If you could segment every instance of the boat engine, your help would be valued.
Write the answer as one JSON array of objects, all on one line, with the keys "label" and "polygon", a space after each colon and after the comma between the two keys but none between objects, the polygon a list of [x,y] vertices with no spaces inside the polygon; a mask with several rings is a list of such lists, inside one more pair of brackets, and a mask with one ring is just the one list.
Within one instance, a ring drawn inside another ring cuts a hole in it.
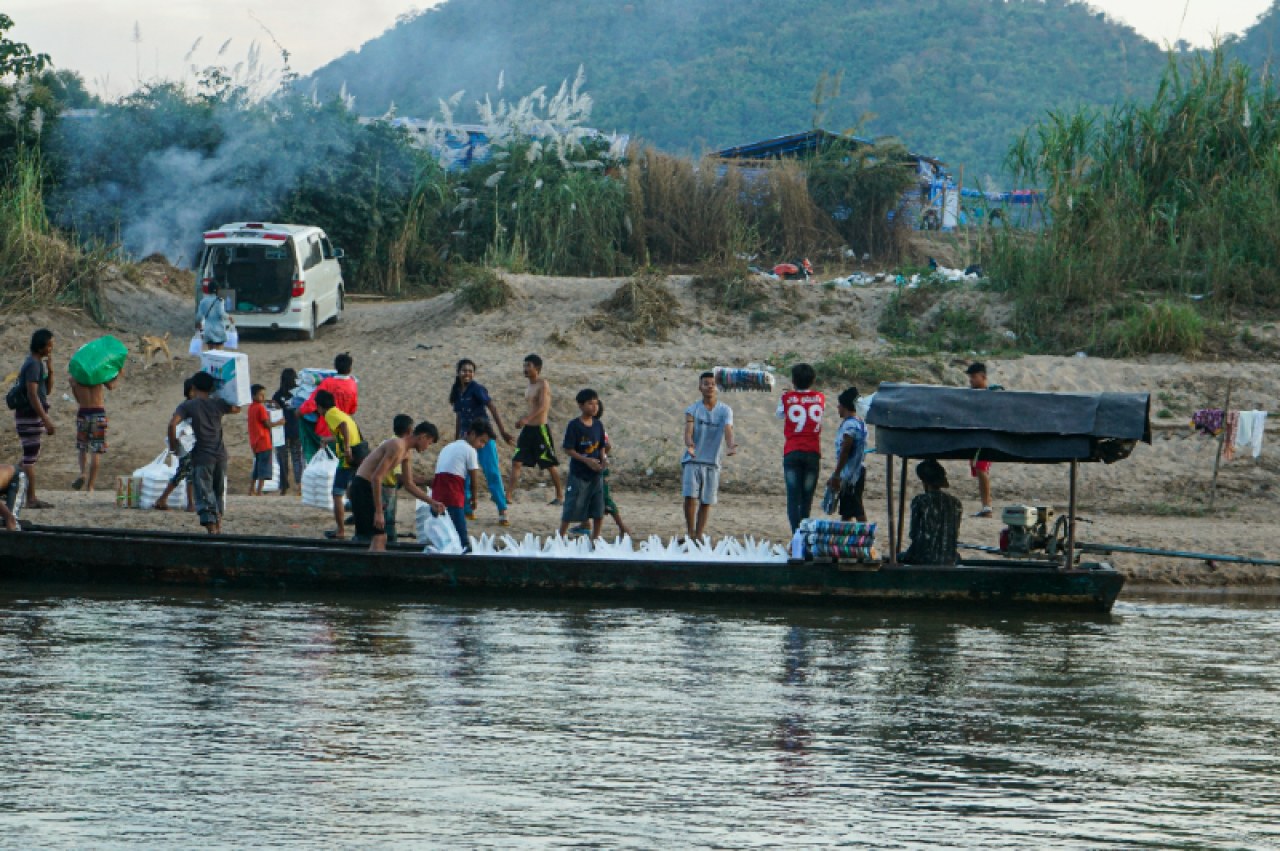
[{"label": "boat engine", "polygon": [[1056,519],[1054,509],[1049,506],[1029,506],[1017,505],[1003,508],[1000,517],[1006,528],[1001,532],[1000,549],[1003,554],[1010,557],[1026,557],[1039,552],[1053,556],[1064,549],[1065,516]]}]

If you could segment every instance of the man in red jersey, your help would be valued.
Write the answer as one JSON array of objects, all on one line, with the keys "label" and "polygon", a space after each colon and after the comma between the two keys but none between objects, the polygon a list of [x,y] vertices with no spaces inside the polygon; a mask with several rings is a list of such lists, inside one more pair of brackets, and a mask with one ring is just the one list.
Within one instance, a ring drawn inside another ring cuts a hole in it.
[{"label": "man in red jersey", "polygon": [[792,366],[792,388],[782,394],[775,415],[783,420],[785,441],[783,465],[786,487],[788,517],[793,534],[802,520],[810,517],[812,502],[818,481],[821,459],[820,442],[822,418],[825,406],[825,395],[811,388],[817,376],[814,368],[805,362]]}]

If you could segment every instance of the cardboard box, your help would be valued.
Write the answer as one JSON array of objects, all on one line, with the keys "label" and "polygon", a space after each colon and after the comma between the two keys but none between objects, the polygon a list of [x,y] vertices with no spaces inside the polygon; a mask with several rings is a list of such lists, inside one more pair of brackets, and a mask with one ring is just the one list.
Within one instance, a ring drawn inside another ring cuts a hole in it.
[{"label": "cardboard box", "polygon": [[247,356],[239,352],[219,351],[204,351],[201,356],[201,369],[214,377],[215,383],[214,397],[223,399],[232,405],[247,406],[252,403],[250,389],[252,385]]}]

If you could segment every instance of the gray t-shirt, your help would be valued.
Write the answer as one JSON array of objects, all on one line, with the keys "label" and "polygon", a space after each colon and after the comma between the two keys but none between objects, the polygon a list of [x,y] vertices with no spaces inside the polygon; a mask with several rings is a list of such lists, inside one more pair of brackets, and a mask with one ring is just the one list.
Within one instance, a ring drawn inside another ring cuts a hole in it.
[{"label": "gray t-shirt", "polygon": [[693,439],[696,454],[692,457],[686,449],[681,464],[693,463],[710,465],[720,468],[724,457],[724,430],[734,422],[731,408],[720,401],[710,412],[700,400],[686,409],[686,416],[691,416],[694,422]]},{"label": "gray t-shirt", "polygon": [[[43,407],[47,412],[48,406],[46,388],[47,373],[45,367],[44,362],[29,354],[23,364],[19,372],[18,381],[22,387],[24,392],[28,391],[28,384],[34,381],[37,385],[37,395]],[[34,408],[29,406],[23,409],[24,413],[34,412]]]},{"label": "gray t-shirt", "polygon": [[182,403],[175,409],[175,415],[190,420],[192,430],[195,436],[195,446],[191,453],[193,465],[211,464],[218,460],[230,460],[223,441],[222,417],[232,412],[232,406],[221,398],[193,398]]}]

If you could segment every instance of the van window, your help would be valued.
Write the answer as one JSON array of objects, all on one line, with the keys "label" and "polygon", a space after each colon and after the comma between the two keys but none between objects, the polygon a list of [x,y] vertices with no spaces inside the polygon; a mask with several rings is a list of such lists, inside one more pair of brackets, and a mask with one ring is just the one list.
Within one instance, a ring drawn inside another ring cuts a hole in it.
[{"label": "van window", "polygon": [[334,259],[334,252],[331,244],[327,237],[322,238],[323,256],[325,260],[329,260]]},{"label": "van window", "polygon": [[305,250],[303,265],[303,270],[310,270],[323,261],[323,255],[319,237],[313,235],[308,238],[308,242]]}]

